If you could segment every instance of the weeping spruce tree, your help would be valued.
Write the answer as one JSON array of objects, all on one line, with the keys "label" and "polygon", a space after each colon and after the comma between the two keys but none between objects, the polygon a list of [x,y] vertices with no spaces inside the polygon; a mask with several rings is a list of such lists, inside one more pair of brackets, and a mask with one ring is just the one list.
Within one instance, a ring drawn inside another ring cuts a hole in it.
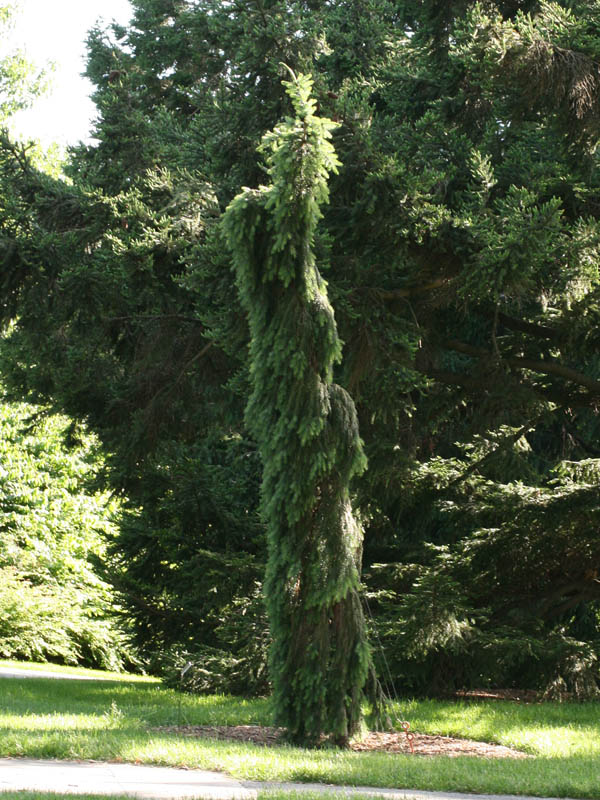
[{"label": "weeping spruce tree", "polygon": [[348,489],[352,477],[366,468],[353,400],[332,378],[333,365],[341,358],[341,345],[325,284],[316,267],[312,244],[322,205],[328,198],[327,177],[339,164],[330,140],[334,122],[316,116],[310,77],[303,75],[284,83],[294,106],[295,119],[288,118],[264,137],[261,150],[265,155],[271,185],[244,191],[233,200],[225,214],[225,230],[233,252],[240,295],[249,316],[251,335],[250,355],[253,389],[247,408],[247,421],[259,444],[263,462],[262,504],[268,528],[269,553],[265,589],[273,639],[271,665],[277,723],[286,727],[292,741],[314,743],[323,733],[342,745],[361,723],[361,704],[366,695],[377,706],[377,690],[359,595],[362,531],[353,514]]}]

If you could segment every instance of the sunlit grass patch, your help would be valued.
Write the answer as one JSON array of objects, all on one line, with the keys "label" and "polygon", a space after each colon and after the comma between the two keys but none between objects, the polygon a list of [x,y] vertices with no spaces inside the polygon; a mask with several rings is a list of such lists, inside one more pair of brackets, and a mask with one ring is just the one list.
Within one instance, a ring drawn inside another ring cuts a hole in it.
[{"label": "sunlit grass patch", "polygon": [[517,703],[506,701],[478,702],[467,701],[445,702],[429,700],[418,700],[396,705],[395,712],[397,716],[403,715],[410,720],[412,729],[425,733],[468,738],[501,744],[540,756],[555,757],[566,757],[576,755],[596,755],[600,760],[600,705],[596,703]]}]

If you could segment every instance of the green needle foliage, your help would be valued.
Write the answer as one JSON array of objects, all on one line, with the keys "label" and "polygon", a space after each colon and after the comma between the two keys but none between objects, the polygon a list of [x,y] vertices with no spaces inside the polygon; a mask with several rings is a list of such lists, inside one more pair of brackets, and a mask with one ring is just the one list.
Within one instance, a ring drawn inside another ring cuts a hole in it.
[{"label": "green needle foliage", "polygon": [[247,423],[258,441],[264,464],[262,503],[268,527],[269,559],[265,586],[273,640],[271,664],[277,722],[287,727],[292,740],[313,742],[326,733],[342,744],[359,728],[365,683],[374,677],[359,595],[362,530],[352,511],[348,483],[366,466],[353,400],[333,379],[333,366],[341,358],[341,344],[324,282],[317,269],[313,247],[321,205],[328,200],[327,177],[339,164],[330,140],[334,122],[315,116],[316,102],[311,98],[312,80],[305,74],[284,83],[294,106],[295,118],[287,118],[263,139],[261,149],[266,158],[270,185],[242,191],[231,203],[223,220],[237,270],[239,293],[249,315],[252,391],[247,408]]},{"label": "green needle foliage", "polygon": [[[55,415],[43,417],[39,408],[25,404],[0,403],[0,658],[34,659],[118,670],[131,663],[132,653],[115,613],[115,598],[113,588],[98,577],[94,565],[103,560],[107,538],[113,533],[113,520],[119,505],[105,493],[92,487],[102,463],[96,440],[80,431],[69,429],[69,420]],[[70,447],[64,443],[70,431]]]}]

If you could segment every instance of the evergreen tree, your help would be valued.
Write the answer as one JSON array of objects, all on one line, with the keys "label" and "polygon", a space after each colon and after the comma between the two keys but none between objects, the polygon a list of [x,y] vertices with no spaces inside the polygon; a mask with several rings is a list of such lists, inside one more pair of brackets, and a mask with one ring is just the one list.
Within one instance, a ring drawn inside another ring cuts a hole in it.
[{"label": "evergreen tree", "polygon": [[[528,680],[542,686],[570,673],[571,689],[578,691],[574,675],[588,674],[587,689],[599,678],[597,656],[592,654],[598,640],[597,542],[591,521],[598,512],[597,458],[599,373],[592,325],[598,302],[598,223],[597,98],[598,4],[560,3],[457,3],[414,6],[411,36],[404,35],[381,77],[369,137],[379,165],[357,188],[358,198],[367,188],[387,259],[372,258],[380,272],[364,269],[382,323],[383,336],[366,338],[371,365],[399,377],[413,368],[425,381],[413,380],[407,407],[396,401],[397,424],[390,428],[389,417],[373,429],[361,424],[372,468],[363,487],[376,499],[377,521],[367,538],[367,558],[396,563],[376,572],[383,582],[387,640],[397,675],[420,691],[446,691],[485,680],[506,683]],[[393,359],[385,346],[401,321],[420,336],[414,351]],[[379,387],[369,384],[371,370],[360,379],[365,412],[377,418]]]},{"label": "evergreen tree", "polygon": [[310,96],[313,81],[303,74],[286,83],[296,113],[265,136],[262,146],[271,185],[237,195],[223,218],[237,271],[240,296],[250,316],[250,366],[253,388],[246,411],[248,423],[258,442],[264,464],[262,499],[267,526],[269,556],[265,589],[273,639],[271,665],[276,717],[296,742],[315,742],[323,732],[343,744],[359,728],[365,684],[374,678],[359,594],[362,532],[352,510],[349,494],[350,479],[366,467],[354,405],[348,394],[333,381],[333,366],[341,358],[341,344],[324,282],[317,269],[313,247],[321,205],[328,200],[327,176],[339,166],[330,140],[334,122],[315,116],[316,103]]}]

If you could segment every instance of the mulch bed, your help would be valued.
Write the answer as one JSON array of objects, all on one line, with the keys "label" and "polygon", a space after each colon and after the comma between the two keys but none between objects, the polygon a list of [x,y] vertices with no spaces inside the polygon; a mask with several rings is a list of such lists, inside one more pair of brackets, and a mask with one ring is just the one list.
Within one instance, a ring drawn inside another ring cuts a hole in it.
[{"label": "mulch bed", "polygon": [[542,702],[543,698],[540,692],[533,690],[503,689],[477,689],[473,690],[463,690],[455,692],[455,697],[462,699],[483,700],[502,700],[525,703],[531,703]]},{"label": "mulch bed", "polygon": [[[478,756],[488,758],[528,758],[527,754],[499,745],[442,736],[421,734],[414,732],[412,742],[414,755],[426,756],[441,755],[452,757],[463,756]],[[284,729],[251,725],[225,726],[204,726],[182,725],[180,726],[162,726],[153,730],[190,737],[249,742],[267,747],[284,744]],[[350,749],[359,752],[370,751],[411,754],[411,747],[406,733],[394,733],[372,732],[360,741],[351,743]]]}]

